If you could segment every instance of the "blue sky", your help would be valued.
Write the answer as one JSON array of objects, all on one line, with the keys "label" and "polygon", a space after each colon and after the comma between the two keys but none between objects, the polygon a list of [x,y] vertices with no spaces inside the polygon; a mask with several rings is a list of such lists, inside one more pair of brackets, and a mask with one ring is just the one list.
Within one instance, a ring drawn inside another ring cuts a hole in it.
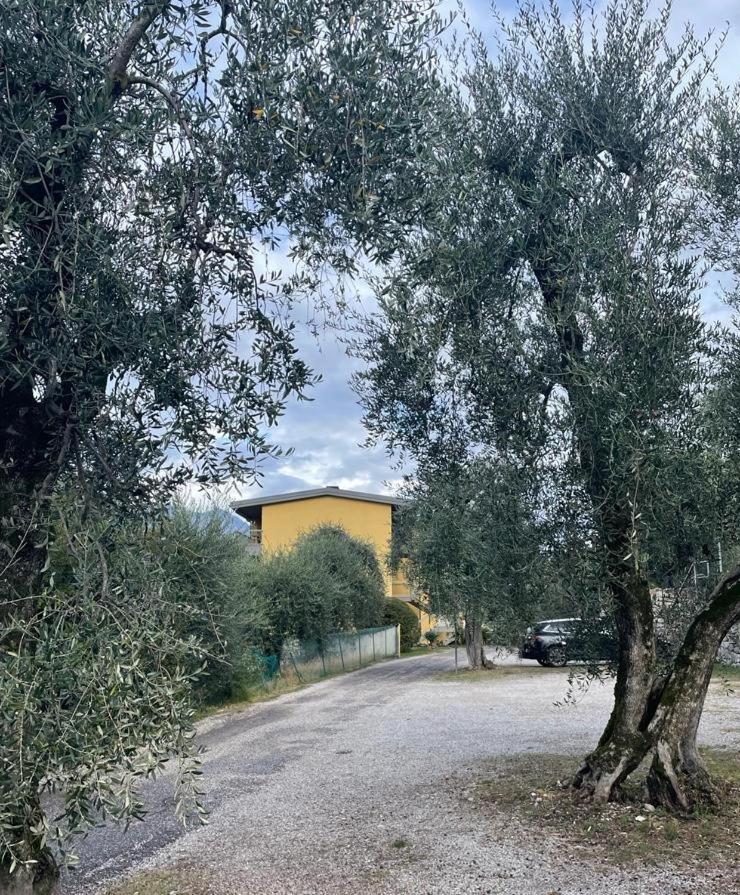
[{"label": "blue sky", "polygon": [[[324,379],[311,391],[312,401],[291,403],[272,434],[273,440],[282,447],[295,449],[291,457],[265,461],[262,467],[263,474],[258,484],[231,490],[228,496],[255,496],[329,485],[353,489],[388,493],[394,491],[401,474],[381,448],[368,449],[362,446],[366,436],[361,423],[361,411],[349,386],[350,375],[357,367],[357,362],[348,358],[335,333],[328,328],[316,338],[304,332],[299,339],[303,356]],[[735,0],[675,0],[673,18],[676,29],[685,21],[691,21],[700,32],[710,29],[721,31],[728,24],[730,29],[719,67],[719,73],[728,83],[738,77],[737,61],[740,57],[740,7]],[[485,34],[489,4],[480,0],[467,0],[466,6],[473,24]],[[721,306],[708,295],[707,310],[711,316],[717,316]],[[503,12],[514,7],[512,3],[500,3],[499,7]]]}]

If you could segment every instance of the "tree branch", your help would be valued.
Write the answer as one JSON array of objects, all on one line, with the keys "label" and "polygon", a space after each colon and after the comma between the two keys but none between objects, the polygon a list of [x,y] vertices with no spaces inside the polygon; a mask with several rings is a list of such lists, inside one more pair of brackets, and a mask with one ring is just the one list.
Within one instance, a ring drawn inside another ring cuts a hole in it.
[{"label": "tree branch", "polygon": [[126,69],[133,53],[149,28],[160,14],[161,14],[169,7],[171,0],[151,0],[134,20],[127,31],[114,54],[110,65],[108,74],[111,85],[122,85],[126,79]]}]

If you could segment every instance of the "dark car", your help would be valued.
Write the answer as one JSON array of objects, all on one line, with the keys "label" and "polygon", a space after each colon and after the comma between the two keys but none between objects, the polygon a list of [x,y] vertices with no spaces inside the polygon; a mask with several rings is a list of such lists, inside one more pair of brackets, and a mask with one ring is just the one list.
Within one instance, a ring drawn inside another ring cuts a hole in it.
[{"label": "dark car", "polygon": [[519,652],[521,658],[537,660],[542,666],[555,667],[563,666],[570,660],[577,660],[589,662],[612,660],[616,659],[616,638],[601,623],[574,618],[543,620],[528,630]]}]

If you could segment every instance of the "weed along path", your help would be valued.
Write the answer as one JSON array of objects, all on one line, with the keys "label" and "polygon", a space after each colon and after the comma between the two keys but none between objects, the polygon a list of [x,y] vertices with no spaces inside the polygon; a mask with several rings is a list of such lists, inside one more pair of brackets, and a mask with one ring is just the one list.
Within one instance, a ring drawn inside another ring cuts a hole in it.
[{"label": "weed along path", "polygon": [[[198,726],[204,748],[203,781],[210,824],[184,832],[173,818],[168,780],[159,780],[146,790],[151,815],[124,834],[114,829],[95,830],[82,845],[80,869],[64,874],[63,895],[336,895],[408,893],[495,893],[499,895],[720,895],[740,892],[740,829],[736,815],[723,821],[730,859],[691,840],[692,854],[669,820],[630,808],[598,818],[567,811],[560,826],[537,816],[552,795],[535,787],[540,775],[544,783],[594,745],[611,707],[611,685],[594,685],[573,704],[555,705],[566,695],[567,669],[544,669],[509,657],[491,674],[453,673],[452,652],[440,651],[429,655],[391,661],[320,683],[272,701],[210,717]],[[740,697],[713,682],[702,724],[701,741],[715,756],[736,756],[740,747]],[[617,839],[625,845],[617,854],[608,849]]]}]

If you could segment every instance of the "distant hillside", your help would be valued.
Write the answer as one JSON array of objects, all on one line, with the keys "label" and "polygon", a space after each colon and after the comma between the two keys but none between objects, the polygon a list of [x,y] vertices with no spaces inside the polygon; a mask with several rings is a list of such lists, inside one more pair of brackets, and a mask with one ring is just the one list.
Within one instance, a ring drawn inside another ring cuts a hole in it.
[{"label": "distant hillside", "polygon": [[215,515],[222,519],[225,530],[231,532],[241,532],[248,533],[250,529],[249,523],[235,513],[227,509],[219,509],[198,510],[194,511],[193,515],[196,519],[201,518],[205,519]]}]

